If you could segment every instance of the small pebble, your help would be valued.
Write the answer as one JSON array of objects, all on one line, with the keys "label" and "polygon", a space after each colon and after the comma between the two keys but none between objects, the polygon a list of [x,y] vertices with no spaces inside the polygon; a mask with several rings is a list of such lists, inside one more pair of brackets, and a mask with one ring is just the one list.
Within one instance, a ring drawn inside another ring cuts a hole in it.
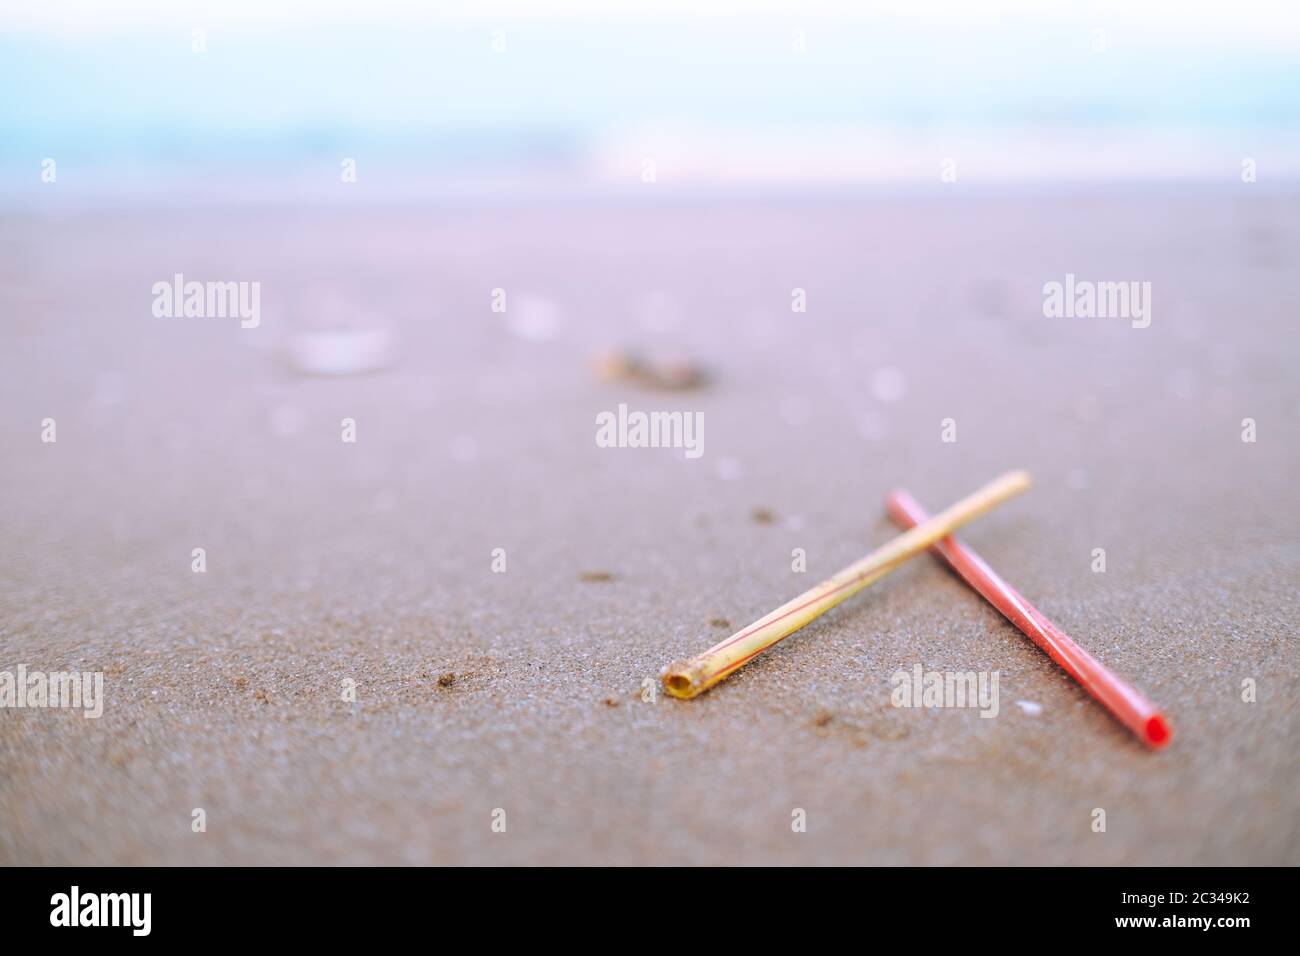
[{"label": "small pebble", "polygon": [[592,362],[596,378],[605,382],[623,382],[658,391],[678,391],[696,389],[706,384],[709,376],[705,368],[688,356],[670,353],[661,355],[647,356],[621,349],[611,349],[599,353]]}]

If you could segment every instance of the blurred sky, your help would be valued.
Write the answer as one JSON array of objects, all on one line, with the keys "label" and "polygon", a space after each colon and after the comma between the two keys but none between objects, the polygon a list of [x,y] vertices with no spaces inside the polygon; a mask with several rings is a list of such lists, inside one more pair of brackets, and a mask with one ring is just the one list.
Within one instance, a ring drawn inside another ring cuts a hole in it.
[{"label": "blurred sky", "polygon": [[[953,159],[960,182],[1005,184],[1107,180],[1238,180],[1242,158],[1256,159],[1261,183],[1300,176],[1300,5],[1292,2],[1182,3],[716,3],[298,3],[281,0],[227,0],[217,3],[56,0],[31,5],[4,0],[0,13],[0,201],[38,196],[42,159],[57,159],[61,199],[184,193],[251,198],[315,198],[336,194],[342,158],[358,160],[357,195],[540,193],[588,188],[637,189],[647,157],[654,159],[657,184],[671,190],[938,183],[943,160]],[[1095,51],[1096,30],[1104,31],[1104,52]]]}]

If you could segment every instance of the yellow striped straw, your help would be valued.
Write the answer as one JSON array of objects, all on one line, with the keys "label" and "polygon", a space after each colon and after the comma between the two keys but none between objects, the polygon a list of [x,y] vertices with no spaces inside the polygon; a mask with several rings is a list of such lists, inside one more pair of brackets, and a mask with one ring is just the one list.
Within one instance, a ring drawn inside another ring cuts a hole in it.
[{"label": "yellow striped straw", "polygon": [[716,684],[754,657],[890,572],[907,560],[923,552],[961,526],[1029,488],[1031,483],[1027,471],[1011,471],[941,512],[894,538],[871,553],[694,658],[669,664],[660,677],[667,694],[684,699],[693,698]]}]

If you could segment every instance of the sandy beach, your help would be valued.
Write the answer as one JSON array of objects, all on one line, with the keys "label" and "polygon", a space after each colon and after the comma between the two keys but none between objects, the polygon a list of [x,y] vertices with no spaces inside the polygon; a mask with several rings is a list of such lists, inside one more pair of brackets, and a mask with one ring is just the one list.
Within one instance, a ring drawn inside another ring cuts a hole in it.
[{"label": "sandy beach", "polygon": [[[1296,308],[1300,199],[1239,189],[1172,188],[810,201],[635,202],[209,207],[10,214],[0,219],[0,667],[104,672],[103,717],[50,708],[0,711],[0,864],[1300,864],[1300,597],[1300,379]],[[1012,467],[1031,471],[1035,488],[971,525],[961,537],[1081,644],[1165,708],[1176,734],[1169,750],[1152,754],[936,559],[922,555],[691,702],[643,694],[667,662],[700,651],[890,538],[884,496],[903,486],[934,512]],[[151,315],[151,286],[175,275],[261,283],[260,323]],[[913,668],[1000,673],[1000,713],[893,708],[890,676]],[[1042,287],[1067,277],[1151,282],[1151,321],[1044,317]],[[595,417],[618,407],[703,413],[703,453],[596,446]],[[303,334],[329,325],[382,334],[391,356],[366,375],[308,376],[285,358]],[[592,357],[608,346],[687,355],[712,373],[700,389],[664,393],[593,376]],[[806,290],[806,312],[791,311],[792,289]],[[493,289],[507,290],[507,311],[492,311]],[[42,442],[43,420],[57,421],[57,442]]]}]

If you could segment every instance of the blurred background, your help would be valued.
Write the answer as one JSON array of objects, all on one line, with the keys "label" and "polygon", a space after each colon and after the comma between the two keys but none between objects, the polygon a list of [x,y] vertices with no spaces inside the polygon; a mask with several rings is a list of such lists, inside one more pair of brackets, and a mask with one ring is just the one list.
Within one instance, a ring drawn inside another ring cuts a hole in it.
[{"label": "blurred background", "polygon": [[[104,671],[104,717],[35,710],[0,712],[0,863],[590,863],[1235,864],[1300,862],[1298,661],[1300,261],[1300,8],[1289,2],[472,3],[86,2],[0,3],[0,666]],[[1163,707],[1176,731],[1169,750],[1151,755],[1059,669],[934,560],[914,560],[690,703],[643,696],[667,662],[699,652],[890,538],[883,497],[903,486],[934,511],[1013,467],[1032,471],[1035,490],[971,525],[965,540],[1074,638]],[[1000,716],[892,708],[889,676],[913,668],[1001,673]],[[596,447],[596,416],[620,406],[703,414],[703,452]],[[1150,322],[1044,316],[1043,287],[1066,279],[1151,283]],[[153,286],[178,274],[197,282],[259,282],[261,319],[158,317]]]},{"label": "blurred background", "polygon": [[[942,159],[960,157],[959,180],[969,185],[1220,178],[1254,156],[1269,182],[1298,174],[1300,13],[1289,3],[1070,2],[790,3],[297,3],[284,0],[193,3],[56,1],[37,5],[7,4],[0,14],[0,96],[5,200],[48,202],[28,170],[34,158],[58,157],[63,173],[60,201],[125,201],[198,192],[206,202],[236,199],[359,201],[376,198],[554,196],[580,191],[637,191],[647,157],[657,164],[659,197],[722,190],[861,189],[937,183]],[[339,191],[339,161],[346,156],[360,161],[356,190]]]}]

